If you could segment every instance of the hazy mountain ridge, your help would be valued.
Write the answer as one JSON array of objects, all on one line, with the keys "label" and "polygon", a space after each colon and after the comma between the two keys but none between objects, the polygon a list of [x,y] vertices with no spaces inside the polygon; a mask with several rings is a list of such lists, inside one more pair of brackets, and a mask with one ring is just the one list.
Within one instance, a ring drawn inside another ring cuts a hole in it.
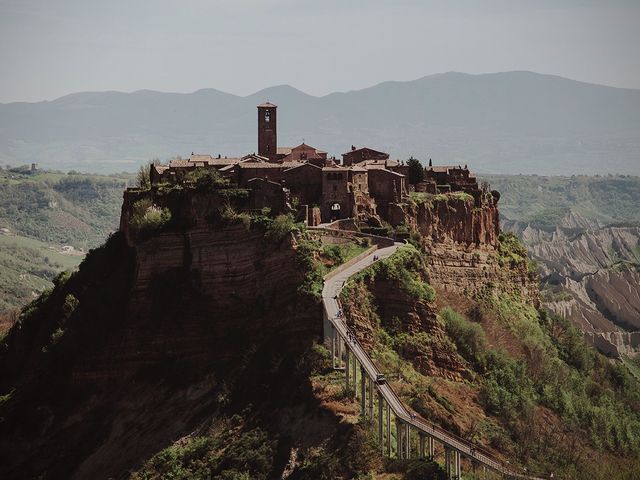
[{"label": "hazy mountain ridge", "polygon": [[287,85],[270,87],[243,98],[213,89],[204,89],[188,94],[159,92],[144,90],[131,93],[111,92],[74,93],[50,102],[0,104],[0,162],[16,164],[36,161],[47,167],[111,171],[128,168],[154,157],[163,159],[196,151],[227,155],[243,154],[255,150],[255,105],[268,99],[279,106],[279,144],[290,145],[306,142],[338,155],[353,145],[368,145],[390,152],[393,157],[406,158],[412,155],[425,159],[430,156],[437,163],[467,163],[480,172],[559,174],[611,172],[640,175],[640,91],[588,84],[562,78],[523,72],[471,75],[451,72],[407,82],[386,82],[360,90],[314,97]]}]

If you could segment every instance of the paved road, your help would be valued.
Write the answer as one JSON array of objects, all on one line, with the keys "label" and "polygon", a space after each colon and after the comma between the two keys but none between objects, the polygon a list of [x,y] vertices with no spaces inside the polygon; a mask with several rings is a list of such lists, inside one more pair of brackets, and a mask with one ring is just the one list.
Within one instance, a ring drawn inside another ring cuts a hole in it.
[{"label": "paved road", "polygon": [[[350,277],[366,268],[374,263],[374,256],[377,256],[378,261],[389,257],[405,244],[396,243],[392,246],[377,250],[368,256],[326,281],[322,293],[324,307],[329,319],[356,357],[367,373],[370,378],[375,379],[380,372],[357,340],[349,340],[348,329],[344,317],[338,317],[339,303],[337,299],[344,285],[348,283]],[[511,478],[524,478],[534,480],[544,480],[540,478],[524,475],[509,471],[503,464],[470,443],[450,433],[419,417],[405,406],[392,389],[388,383],[381,385],[376,385],[385,400],[398,418],[439,441],[449,447],[493,470]]]}]

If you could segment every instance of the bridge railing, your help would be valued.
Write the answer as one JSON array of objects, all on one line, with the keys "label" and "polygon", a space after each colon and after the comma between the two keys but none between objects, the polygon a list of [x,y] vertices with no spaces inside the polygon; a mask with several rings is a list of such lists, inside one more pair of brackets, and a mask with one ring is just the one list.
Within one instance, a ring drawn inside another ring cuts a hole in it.
[{"label": "bridge railing", "polygon": [[348,326],[342,317],[335,318],[328,312],[327,301],[336,301],[336,310],[341,309],[342,305],[338,298],[341,286],[334,298],[323,298],[323,304],[324,316],[331,324],[337,333],[340,341],[344,342],[347,349],[352,351],[364,370],[397,418],[403,422],[412,426],[420,432],[437,440],[448,447],[457,451],[464,456],[508,478],[517,478],[533,480],[545,480],[540,477],[521,474],[510,470],[504,463],[494,459],[492,454],[480,447],[467,440],[437,426],[413,414],[395,392],[389,383],[378,385],[375,381],[377,375],[382,373],[375,364],[357,338],[355,334]]}]

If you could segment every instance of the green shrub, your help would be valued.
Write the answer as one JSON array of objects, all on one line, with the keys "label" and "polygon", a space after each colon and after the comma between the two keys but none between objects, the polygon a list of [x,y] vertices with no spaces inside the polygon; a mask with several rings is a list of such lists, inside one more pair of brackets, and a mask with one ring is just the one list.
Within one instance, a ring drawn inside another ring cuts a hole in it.
[{"label": "green shrub", "polygon": [[313,448],[304,452],[300,465],[295,474],[295,478],[301,480],[335,480],[338,476],[339,462],[335,455],[329,454],[324,448]]},{"label": "green shrub", "polygon": [[269,241],[274,243],[278,243],[282,241],[282,239],[291,233],[300,230],[292,214],[282,214],[275,217],[265,234],[265,238]]},{"label": "green shrub", "polygon": [[401,289],[407,294],[420,300],[431,302],[435,300],[435,290],[421,278],[421,272],[427,270],[419,251],[415,247],[408,245],[398,250],[390,257],[374,265],[370,272],[364,272],[364,276],[372,275],[384,280],[391,280],[398,281]]},{"label": "green shrub", "polygon": [[383,466],[378,442],[372,429],[365,425],[357,424],[354,428],[346,447],[345,458],[346,467],[351,471],[353,475],[362,475],[374,471],[381,471]]},{"label": "green shrub", "polygon": [[67,294],[64,301],[63,308],[63,313],[65,318],[69,318],[74,311],[75,311],[79,304],[79,300],[72,294]]},{"label": "green shrub", "polygon": [[234,430],[226,430],[206,436],[189,437],[186,442],[168,447],[155,455],[138,471],[131,475],[132,480],[163,479],[186,480],[205,480],[210,478],[231,480],[250,479],[264,480],[272,469],[274,457],[274,446],[263,430],[257,428],[240,434]]},{"label": "green shrub", "polygon": [[504,351],[488,350],[485,356],[485,369],[484,380],[480,395],[482,402],[489,413],[502,417],[508,421],[525,418],[531,414],[536,400],[533,383],[524,363],[512,358]]},{"label": "green shrub", "polygon": [[298,294],[310,296],[315,299],[319,300],[322,295],[322,291],[324,284],[324,277],[325,271],[324,267],[318,259],[319,253],[322,249],[322,245],[319,241],[306,239],[299,241],[296,251],[296,261],[300,270],[304,272],[304,278],[298,288]]},{"label": "green shrub", "polygon": [[198,190],[209,190],[225,188],[229,186],[229,180],[221,177],[218,171],[214,169],[204,168],[196,168],[185,175],[184,180],[189,183],[193,183]]},{"label": "green shrub", "polygon": [[448,335],[452,339],[461,355],[467,360],[477,366],[482,363],[483,355],[487,347],[487,341],[485,333],[481,325],[469,321],[449,307],[447,307],[440,312],[440,316],[444,321],[446,330]]},{"label": "green shrub", "polygon": [[446,480],[446,472],[434,461],[423,458],[419,459],[415,459],[407,461],[406,472],[404,478],[406,480],[421,480],[425,479],[436,480]]},{"label": "green shrub", "polygon": [[[525,248],[514,233],[500,233],[498,240],[498,262],[501,266],[508,265],[514,266],[523,262],[527,262],[528,256],[526,248]],[[528,270],[534,271],[538,268],[534,265],[527,265]]]},{"label": "green shrub", "polygon": [[146,231],[153,231],[159,229],[171,220],[171,213],[169,209],[165,208],[160,208],[153,204],[151,200],[146,198],[137,201],[133,204],[131,217],[129,223],[132,229],[137,232]]},{"label": "green shrub", "polygon": [[332,367],[331,362],[331,352],[322,344],[314,343],[304,356],[302,362],[303,369],[310,374],[316,374],[327,371]]},{"label": "green shrub", "polygon": [[456,200],[460,200],[465,202],[474,201],[474,197],[471,195],[465,192],[459,191],[455,191],[457,192],[453,192],[449,195]]}]

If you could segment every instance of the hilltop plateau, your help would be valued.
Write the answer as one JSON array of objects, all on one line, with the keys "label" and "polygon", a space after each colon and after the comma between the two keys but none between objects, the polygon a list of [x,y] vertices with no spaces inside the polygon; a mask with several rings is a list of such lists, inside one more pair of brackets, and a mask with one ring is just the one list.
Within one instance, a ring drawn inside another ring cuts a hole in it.
[{"label": "hilltop plateau", "polygon": [[[245,189],[209,176],[206,181],[128,190],[122,210],[120,229],[103,246],[91,251],[75,273],[59,275],[52,288],[25,309],[0,346],[0,442],[2,478],[98,478],[292,478],[444,478],[442,468],[431,461],[383,459],[371,424],[360,416],[354,392],[344,390],[344,373],[332,370],[328,348],[322,343],[322,277],[371,247],[373,237],[342,230],[307,228],[289,215],[246,209],[252,199]],[[341,293],[346,320],[404,402],[423,418],[472,442],[513,468],[564,478],[631,479],[639,466],[640,385],[623,364],[611,363],[584,343],[570,323],[538,310],[537,277],[516,237],[500,233],[495,197],[475,209],[473,197],[452,193],[414,196],[396,205],[388,233],[410,241],[391,257],[361,271]]]}]

